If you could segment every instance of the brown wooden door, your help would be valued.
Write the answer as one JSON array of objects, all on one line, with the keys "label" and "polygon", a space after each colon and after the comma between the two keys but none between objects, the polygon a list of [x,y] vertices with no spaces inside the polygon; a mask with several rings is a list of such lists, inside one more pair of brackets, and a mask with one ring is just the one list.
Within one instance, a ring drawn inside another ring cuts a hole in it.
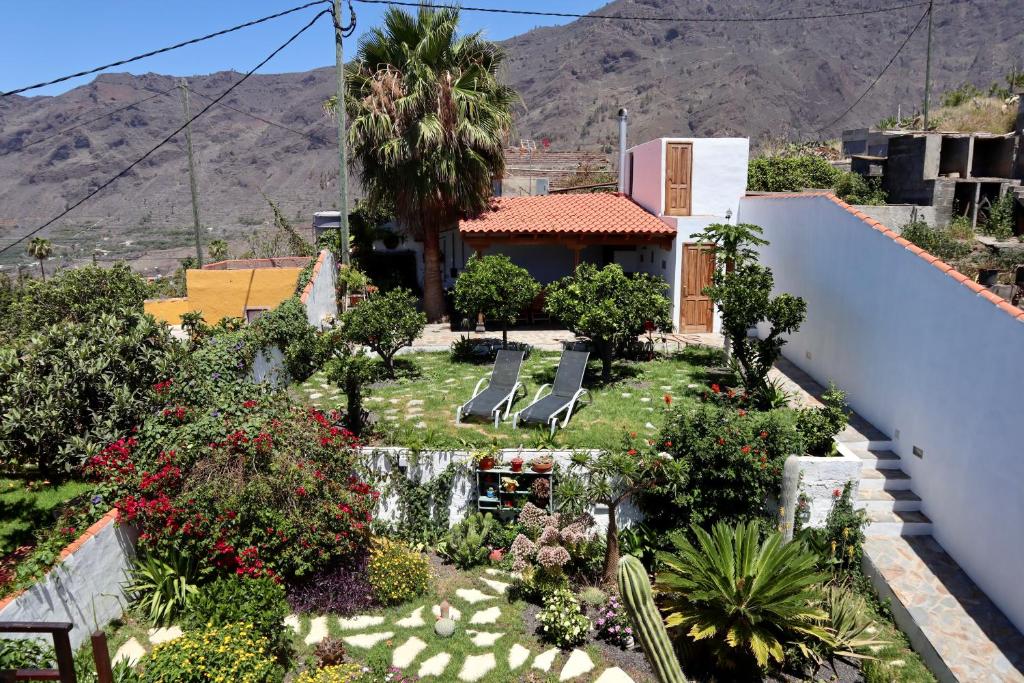
[{"label": "brown wooden door", "polygon": [[715,259],[713,250],[709,245],[693,244],[685,244],[683,262],[680,323],[679,328],[681,332],[711,332],[713,324],[713,303],[703,290],[711,284],[715,267]]},{"label": "brown wooden door", "polygon": [[665,181],[665,215],[680,216],[691,216],[691,182],[692,160],[692,143],[686,143],[667,143],[666,150]]}]

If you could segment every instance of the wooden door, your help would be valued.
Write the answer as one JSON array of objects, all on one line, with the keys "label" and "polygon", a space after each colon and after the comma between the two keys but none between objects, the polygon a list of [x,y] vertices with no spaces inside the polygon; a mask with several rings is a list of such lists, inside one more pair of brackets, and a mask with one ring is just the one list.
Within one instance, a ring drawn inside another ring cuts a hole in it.
[{"label": "wooden door", "polygon": [[711,284],[715,267],[715,259],[713,250],[709,245],[693,244],[685,244],[684,249],[682,277],[683,287],[680,296],[681,303],[679,328],[682,333],[703,332],[711,332],[713,324],[713,303],[703,290]]},{"label": "wooden door", "polygon": [[665,179],[665,215],[676,216],[691,216],[691,182],[692,160],[692,143],[686,143],[667,143],[666,150]]}]

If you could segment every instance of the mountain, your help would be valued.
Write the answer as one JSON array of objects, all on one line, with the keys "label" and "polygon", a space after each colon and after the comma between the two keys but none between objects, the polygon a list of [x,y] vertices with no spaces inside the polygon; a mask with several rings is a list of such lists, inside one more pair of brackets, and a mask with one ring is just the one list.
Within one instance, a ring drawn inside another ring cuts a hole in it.
[{"label": "mountain", "polygon": [[[921,27],[865,100],[840,122],[826,126],[847,108],[880,72],[925,9],[920,5],[891,12],[799,22],[649,22],[584,19],[560,27],[540,28],[503,42],[509,54],[507,78],[524,96],[515,138],[548,139],[552,150],[612,151],[616,143],[618,108],[629,108],[631,143],[663,135],[741,135],[753,138],[833,138],[844,128],[867,125],[919,105],[923,90],[925,27]],[[307,228],[313,211],[337,206],[336,123],[324,115],[321,105],[335,87],[332,67],[305,72],[254,76],[192,125],[205,238],[228,238],[236,255],[271,224],[271,211],[261,192],[277,203],[298,228]],[[182,124],[182,107],[175,77],[156,75],[102,74],[89,84],[54,97],[11,97],[0,99],[0,245],[49,219],[112,176]],[[179,137],[46,231],[66,261],[87,260],[97,248],[102,258],[128,258],[141,272],[167,271],[191,251],[192,221],[183,135]],[[1018,0],[948,0],[935,5],[933,70],[934,93],[968,80],[985,87],[1009,71],[1024,52],[1024,4]],[[885,7],[881,0],[856,0],[824,4],[803,0],[617,0],[597,11],[603,14],[713,18],[719,15],[769,17]],[[192,111],[196,113],[241,76],[233,71],[189,77]],[[28,261],[21,245],[0,257],[0,265]],[[131,103],[152,97],[136,106],[104,116]]]}]

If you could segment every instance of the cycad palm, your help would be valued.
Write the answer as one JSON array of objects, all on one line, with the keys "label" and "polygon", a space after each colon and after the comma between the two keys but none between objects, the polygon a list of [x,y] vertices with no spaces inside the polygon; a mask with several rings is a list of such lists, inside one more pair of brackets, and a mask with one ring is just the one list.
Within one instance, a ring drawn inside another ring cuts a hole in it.
[{"label": "cycad palm", "polygon": [[44,260],[48,258],[52,253],[52,244],[49,240],[42,238],[33,238],[29,243],[27,250],[28,254],[39,261],[42,281],[45,281],[45,270],[43,264]]},{"label": "cycad palm", "polygon": [[357,168],[371,203],[393,202],[397,219],[423,237],[425,306],[429,319],[436,322],[443,312],[440,265],[439,234],[462,215],[482,211],[491,193],[492,181],[504,171],[503,144],[512,124],[512,110],[518,101],[517,94],[498,80],[497,73],[505,54],[478,33],[458,36],[459,13],[457,9],[420,9],[415,16],[395,8],[388,8],[381,28],[374,28],[360,40],[355,63],[347,69],[346,109],[350,119],[351,163]]},{"label": "cycad palm", "polygon": [[784,644],[805,636],[827,640],[828,634],[820,625],[827,617],[816,605],[820,597],[818,586],[828,577],[815,569],[817,557],[797,541],[783,546],[781,534],[773,534],[759,544],[757,526],[741,524],[734,528],[719,522],[710,534],[694,525],[695,546],[679,531],[670,538],[678,553],[659,553],[662,569],[657,576],[656,590],[666,598],[666,626],[683,628],[696,641],[711,639],[716,656],[722,664],[733,663],[751,653],[760,667],[767,666],[770,658],[782,663]]}]

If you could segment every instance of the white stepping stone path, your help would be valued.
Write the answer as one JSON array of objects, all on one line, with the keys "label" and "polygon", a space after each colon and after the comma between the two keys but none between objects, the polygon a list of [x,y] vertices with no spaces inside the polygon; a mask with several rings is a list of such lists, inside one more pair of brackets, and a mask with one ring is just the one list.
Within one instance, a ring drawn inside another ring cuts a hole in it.
[{"label": "white stepping stone path", "polygon": [[531,666],[536,669],[546,672],[550,670],[559,651],[557,648],[552,648],[537,656],[536,656]]},{"label": "white stepping stone path", "polygon": [[480,580],[486,585],[499,594],[505,593],[510,588],[511,584],[504,582],[481,577]]},{"label": "white stepping stone path", "polygon": [[133,637],[127,641],[117,650],[111,663],[115,665],[123,661],[129,664],[135,664],[146,654],[146,650],[136,638]]},{"label": "white stepping stone path", "polygon": [[424,606],[421,606],[416,609],[407,617],[395,622],[395,625],[404,628],[414,628],[426,625],[423,616]]},{"label": "white stepping stone path", "polygon": [[574,649],[563,667],[559,677],[559,681],[567,681],[583,675],[593,670],[594,666],[593,662],[587,653],[578,649]]},{"label": "white stepping stone path", "polygon": [[618,667],[612,667],[607,669],[596,679],[594,683],[635,683],[631,677]]},{"label": "white stepping stone path", "polygon": [[417,406],[421,406],[425,403],[423,399],[413,399],[408,401],[406,405],[410,407]]},{"label": "white stepping stone path", "polygon": [[309,398],[313,400],[320,399],[323,395],[324,394],[318,392],[314,392],[309,394]]},{"label": "white stepping stone path", "polygon": [[147,634],[150,644],[156,645],[170,641],[181,637],[183,633],[181,628],[175,625],[161,628],[150,628]]},{"label": "white stepping stone path", "polygon": [[623,392],[621,395],[622,398],[629,398],[633,395],[630,393]]},{"label": "white stepping stone path", "polygon": [[488,600],[494,599],[495,596],[484,593],[476,589],[457,589],[455,592],[458,597],[471,604]]},{"label": "white stepping stone path", "polygon": [[638,400],[640,400],[640,402],[647,403],[651,401],[651,398],[649,397],[642,397]]},{"label": "white stepping stone path", "polygon": [[303,641],[308,645],[313,645],[322,642],[329,634],[327,624],[327,618],[323,616],[311,618],[309,632]]},{"label": "white stepping stone path", "polygon": [[[461,612],[455,606],[449,606],[449,617],[454,621],[459,621],[461,618]],[[436,618],[440,618],[440,605],[434,605],[432,608],[432,612]]]},{"label": "white stepping stone path", "polygon": [[422,640],[414,636],[395,649],[392,656],[392,665],[400,669],[404,669],[409,666],[424,649],[426,649],[427,644]]},{"label": "white stepping stone path", "polygon": [[514,671],[523,665],[530,656],[530,651],[520,644],[516,643],[511,648],[508,655],[508,664],[510,671]]},{"label": "white stepping stone path", "polygon": [[300,620],[298,616],[294,614],[290,614],[285,617],[283,622],[285,626],[290,628],[297,634],[300,632],[301,624]]},{"label": "white stepping stone path", "polygon": [[351,636],[343,637],[342,640],[346,643],[355,647],[366,649],[370,649],[380,642],[393,637],[394,633],[390,631],[385,632],[362,634],[358,634]]},{"label": "white stepping stone path", "polygon": [[475,655],[467,656],[458,675],[459,680],[470,682],[478,680],[484,676],[496,667],[496,660],[493,653],[487,653],[482,655]]},{"label": "white stepping stone path", "polygon": [[493,632],[475,631],[466,629],[468,634],[474,634],[470,639],[472,643],[478,647],[488,647],[494,645],[505,633]]},{"label": "white stepping stone path", "polygon": [[420,679],[430,676],[441,676],[447,667],[451,659],[451,655],[445,652],[441,652],[424,661],[420,667],[417,675]]},{"label": "white stepping stone path", "polygon": [[359,615],[348,618],[338,618],[339,625],[342,630],[351,630],[368,628],[382,624],[385,620],[383,616]]},{"label": "white stepping stone path", "polygon": [[647,422],[644,427],[648,430],[652,430],[656,429],[655,425],[651,422]]},{"label": "white stepping stone path", "polygon": [[498,576],[514,578],[521,578],[522,574],[519,572],[509,572],[502,570],[494,568],[487,568],[484,572],[492,576]]},{"label": "white stepping stone path", "polygon": [[501,609],[496,606],[485,610],[481,610],[474,613],[470,619],[470,624],[491,624],[496,623],[497,619],[501,616]]},{"label": "white stepping stone path", "polygon": [[427,423],[423,421],[422,421],[415,423],[414,428],[419,429],[423,429],[427,428]]},{"label": "white stepping stone path", "polygon": [[672,388],[672,386],[670,385],[661,385],[661,387],[660,388],[666,391],[670,391]]}]

